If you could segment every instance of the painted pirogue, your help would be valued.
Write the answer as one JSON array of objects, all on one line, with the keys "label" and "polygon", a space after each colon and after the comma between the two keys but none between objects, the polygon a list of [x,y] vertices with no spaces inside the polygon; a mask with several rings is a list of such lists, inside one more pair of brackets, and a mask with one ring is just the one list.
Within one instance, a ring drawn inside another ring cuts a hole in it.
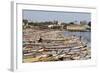
[{"label": "painted pirogue", "polygon": [[[86,47],[88,46],[78,38],[76,37],[67,37],[67,38],[56,40],[58,39],[42,39],[42,41],[37,43],[32,43],[34,42],[28,43],[24,43],[25,47],[24,49],[23,47],[23,62],[31,62],[46,61],[56,61],[71,60],[76,60],[87,59],[91,58],[90,55],[90,48]],[[48,42],[49,40],[49,44]]]},{"label": "painted pirogue", "polygon": [[70,60],[82,60],[80,59],[84,60],[84,59],[86,60],[91,58],[91,50],[90,52],[91,48],[86,44],[88,43],[82,41],[85,41],[81,39],[83,37],[78,37],[74,35],[66,36],[63,34],[66,30],[60,30],[44,29],[46,30],[42,29],[42,30],[34,28],[33,29],[27,28],[28,29],[23,29],[23,62],[34,62],[49,61],[62,61],[67,60],[65,61]]}]

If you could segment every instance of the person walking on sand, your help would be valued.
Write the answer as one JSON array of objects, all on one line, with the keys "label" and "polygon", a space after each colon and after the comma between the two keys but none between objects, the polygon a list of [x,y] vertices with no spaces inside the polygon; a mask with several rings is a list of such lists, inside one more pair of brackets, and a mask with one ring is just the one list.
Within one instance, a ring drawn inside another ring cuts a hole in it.
[{"label": "person walking on sand", "polygon": [[38,41],[40,43],[44,40],[40,37]]},{"label": "person walking on sand", "polygon": [[80,41],[82,40],[82,36],[79,37]]}]

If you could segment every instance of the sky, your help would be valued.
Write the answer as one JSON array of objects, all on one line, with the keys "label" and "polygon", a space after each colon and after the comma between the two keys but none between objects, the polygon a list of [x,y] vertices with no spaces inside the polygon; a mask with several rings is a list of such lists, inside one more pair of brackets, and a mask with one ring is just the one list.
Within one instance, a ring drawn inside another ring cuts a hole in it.
[{"label": "sky", "polygon": [[60,22],[67,22],[65,23],[76,21],[78,22],[83,21],[87,21],[87,22],[91,21],[91,14],[90,13],[86,13],[80,12],[82,13],[78,12],[67,12],[53,11],[41,11],[37,10],[39,11],[33,10],[23,10],[23,14],[22,15],[23,19],[27,19],[28,21],[39,22],[52,21],[56,20]]}]

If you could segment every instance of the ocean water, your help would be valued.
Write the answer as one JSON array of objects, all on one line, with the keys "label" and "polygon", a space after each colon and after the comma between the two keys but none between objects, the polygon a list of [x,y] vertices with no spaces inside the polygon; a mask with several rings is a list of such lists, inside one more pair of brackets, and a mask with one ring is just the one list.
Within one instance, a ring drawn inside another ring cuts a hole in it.
[{"label": "ocean water", "polygon": [[63,32],[64,36],[73,36],[73,35],[77,37],[80,37],[81,35],[81,40],[86,43],[87,43],[87,44],[90,48],[91,40],[91,31],[81,32],[73,32],[69,31],[65,31]]}]

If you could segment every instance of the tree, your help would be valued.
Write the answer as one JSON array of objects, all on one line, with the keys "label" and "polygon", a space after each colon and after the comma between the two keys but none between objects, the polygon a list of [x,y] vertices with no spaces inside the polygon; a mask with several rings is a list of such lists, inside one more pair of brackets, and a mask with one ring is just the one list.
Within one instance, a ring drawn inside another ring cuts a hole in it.
[{"label": "tree", "polygon": [[28,20],[24,19],[23,18],[23,23],[26,25],[28,22]]},{"label": "tree", "polygon": [[74,22],[70,22],[69,24],[74,24]]},{"label": "tree", "polygon": [[58,23],[59,22],[54,20],[54,24],[56,24],[57,26]]},{"label": "tree", "polygon": [[91,20],[88,24],[88,26],[92,27],[91,26]]}]

